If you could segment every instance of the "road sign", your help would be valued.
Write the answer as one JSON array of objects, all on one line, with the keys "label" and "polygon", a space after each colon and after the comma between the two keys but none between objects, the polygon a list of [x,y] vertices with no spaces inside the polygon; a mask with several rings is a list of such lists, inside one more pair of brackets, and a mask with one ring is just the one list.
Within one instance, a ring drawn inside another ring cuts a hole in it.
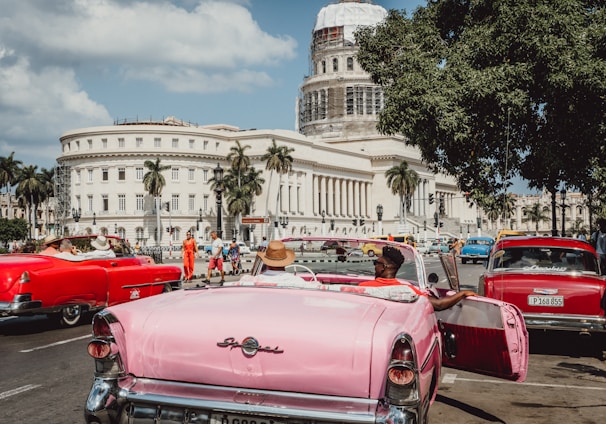
[{"label": "road sign", "polygon": [[269,218],[267,217],[258,217],[249,216],[245,217],[242,217],[242,224],[265,224],[269,223]]}]

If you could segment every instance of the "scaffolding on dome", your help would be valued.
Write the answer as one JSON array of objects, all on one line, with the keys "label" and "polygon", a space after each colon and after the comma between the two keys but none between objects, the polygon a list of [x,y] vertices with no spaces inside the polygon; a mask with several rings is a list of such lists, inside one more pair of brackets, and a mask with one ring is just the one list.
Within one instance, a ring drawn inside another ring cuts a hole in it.
[{"label": "scaffolding on dome", "polygon": [[64,234],[67,220],[71,212],[71,166],[61,165],[57,165],[55,168],[55,174],[54,195],[56,203],[55,215],[56,223],[55,233],[60,236]]}]

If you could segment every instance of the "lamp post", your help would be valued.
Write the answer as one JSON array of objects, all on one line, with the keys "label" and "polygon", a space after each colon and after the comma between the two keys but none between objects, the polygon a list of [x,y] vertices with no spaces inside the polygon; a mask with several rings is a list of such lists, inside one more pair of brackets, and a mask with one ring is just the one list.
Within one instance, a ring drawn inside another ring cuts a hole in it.
[{"label": "lamp post", "polygon": [[560,192],[561,200],[561,205],[560,203],[562,214],[562,231],[561,236],[565,238],[565,213],[566,207],[568,207],[569,206],[565,204],[566,196],[566,191],[563,187]]},{"label": "lamp post", "polygon": [[223,180],[223,173],[224,171],[218,163],[216,168],[212,171],[214,172],[215,188],[214,190],[216,195],[217,211],[217,234],[222,240],[222,202]]},{"label": "lamp post", "polygon": [[72,216],[76,224],[75,228],[75,232],[76,234],[79,233],[79,221],[81,217],[81,208],[78,208],[77,210],[74,208],[72,208]]},{"label": "lamp post", "polygon": [[117,234],[118,232],[118,227],[116,222],[114,225],[114,234]]},{"label": "lamp post", "polygon": [[334,236],[335,220],[336,219],[331,219],[330,222],[331,235]]},{"label": "lamp post", "polygon": [[97,231],[96,228],[96,214],[97,213],[93,212],[92,230],[95,235]]},{"label": "lamp post", "polygon": [[286,227],[288,226],[289,220],[288,216],[281,216],[283,217],[279,217],[279,222],[283,229],[283,237],[286,237]]},{"label": "lamp post", "polygon": [[202,239],[202,230],[203,212],[201,207],[199,210],[199,217],[197,225],[197,242],[199,245],[199,243]]},{"label": "lamp post", "polygon": [[326,235],[326,229],[325,222],[326,224],[325,218],[326,214],[325,210],[322,210],[321,212],[322,222],[321,220],[322,226],[322,234],[323,236]]},{"label": "lamp post", "polygon": [[382,235],[383,233],[382,224],[383,210],[383,206],[380,204],[378,204],[376,208],[376,211],[378,219],[378,231],[379,235]]}]

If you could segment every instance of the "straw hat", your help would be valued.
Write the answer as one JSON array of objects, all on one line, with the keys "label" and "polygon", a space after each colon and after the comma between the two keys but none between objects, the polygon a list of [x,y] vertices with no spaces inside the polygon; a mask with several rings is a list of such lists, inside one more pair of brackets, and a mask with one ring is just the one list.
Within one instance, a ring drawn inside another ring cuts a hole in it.
[{"label": "straw hat", "polygon": [[295,259],[295,254],[294,250],[286,248],[284,244],[280,241],[276,240],[269,241],[269,243],[265,251],[256,253],[266,265],[273,267],[283,267],[288,265],[292,263]]},{"label": "straw hat", "polygon": [[48,245],[55,243],[59,240],[56,236],[51,234],[51,235],[46,236],[43,242],[43,244]]},{"label": "straw hat", "polygon": [[91,246],[96,249],[99,250],[109,250],[111,246],[108,240],[105,236],[101,235],[100,234],[97,238],[91,241]]}]

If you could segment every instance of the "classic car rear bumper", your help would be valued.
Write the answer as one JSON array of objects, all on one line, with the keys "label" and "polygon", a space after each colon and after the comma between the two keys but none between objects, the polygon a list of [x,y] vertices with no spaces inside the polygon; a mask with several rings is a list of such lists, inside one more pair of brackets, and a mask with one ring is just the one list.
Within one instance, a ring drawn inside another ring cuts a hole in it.
[{"label": "classic car rear bumper", "polygon": [[16,315],[39,309],[43,306],[41,301],[31,301],[31,294],[27,293],[23,294],[15,295],[12,302],[0,302],[0,316]]},{"label": "classic car rear bumper", "polygon": [[85,407],[85,419],[87,423],[107,424],[133,422],[140,424],[162,422],[169,419],[171,423],[211,423],[211,416],[216,414],[227,417],[222,421],[231,423],[227,416],[242,416],[241,422],[246,419],[258,422],[288,423],[305,421],[311,423],[385,424],[392,421],[402,424],[419,422],[419,406],[401,407],[385,406],[377,400],[258,390],[254,390],[145,379],[137,379],[130,377],[119,380],[95,377]]},{"label": "classic car rear bumper", "polygon": [[557,330],[571,331],[588,332],[606,332],[606,317],[597,316],[575,315],[553,314],[539,314],[523,313],[527,328],[534,329]]}]

